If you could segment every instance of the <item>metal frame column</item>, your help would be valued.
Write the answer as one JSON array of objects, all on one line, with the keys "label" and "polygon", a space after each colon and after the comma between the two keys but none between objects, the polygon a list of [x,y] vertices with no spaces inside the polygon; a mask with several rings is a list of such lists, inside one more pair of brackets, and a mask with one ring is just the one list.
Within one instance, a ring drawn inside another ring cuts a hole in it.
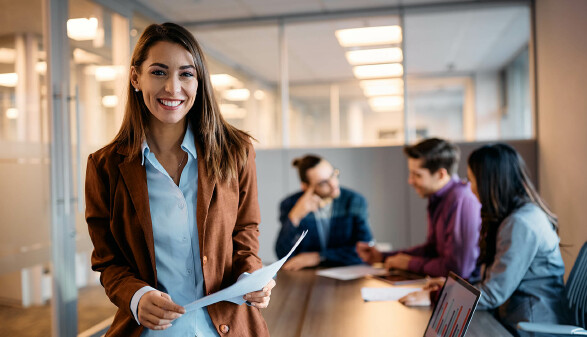
[{"label": "metal frame column", "polygon": [[75,281],[75,225],[74,208],[72,204],[75,200],[73,195],[72,153],[70,109],[69,108],[71,98],[69,94],[70,70],[70,62],[69,43],[67,34],[68,6],[68,0],[46,0],[44,4],[47,17],[47,52],[49,64],[48,70],[49,78],[48,88],[49,88],[51,135],[50,151],[51,165],[51,237],[52,267],[51,271],[52,279],[52,336],[69,337],[77,336],[77,289]]},{"label": "metal frame column", "polygon": [[280,72],[280,93],[281,113],[282,135],[282,148],[290,148],[290,127],[289,122],[290,122],[289,99],[289,85],[288,62],[288,57],[287,40],[284,21],[280,19],[279,26],[279,38]]}]

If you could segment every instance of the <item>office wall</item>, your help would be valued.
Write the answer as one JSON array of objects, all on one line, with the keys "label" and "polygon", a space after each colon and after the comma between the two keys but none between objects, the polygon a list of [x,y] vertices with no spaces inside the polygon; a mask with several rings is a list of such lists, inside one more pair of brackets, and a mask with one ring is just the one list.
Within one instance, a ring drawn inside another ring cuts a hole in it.
[{"label": "office wall", "polygon": [[561,242],[573,246],[563,249],[563,256],[568,274],[582,244],[587,240],[587,223],[585,215],[585,204],[587,200],[587,181],[586,177],[587,159],[587,133],[584,129],[587,125],[587,40],[584,35],[587,30],[587,1],[581,0],[558,1],[554,0],[537,0],[535,4],[536,8],[536,63],[538,129],[537,138],[539,153],[539,181],[542,194],[559,217]]},{"label": "office wall", "polygon": [[[407,183],[407,166],[401,145],[387,147],[339,148],[286,149],[274,150],[258,150],[256,159],[258,180],[259,200],[261,209],[260,244],[260,255],[265,263],[277,260],[274,251],[274,243],[280,227],[278,209],[280,201],[287,195],[299,190],[300,186],[296,171],[291,165],[293,159],[307,153],[314,153],[326,158],[341,171],[340,181],[342,185],[358,191],[366,197],[369,205],[369,219],[376,241],[391,243],[394,249],[404,248],[425,241],[427,227],[426,200],[420,199]],[[532,140],[508,142],[520,152],[526,161],[532,177],[536,177],[536,142]],[[466,159],[473,150],[487,142],[458,144],[462,153],[462,158],[458,173],[462,177],[466,177]]]}]

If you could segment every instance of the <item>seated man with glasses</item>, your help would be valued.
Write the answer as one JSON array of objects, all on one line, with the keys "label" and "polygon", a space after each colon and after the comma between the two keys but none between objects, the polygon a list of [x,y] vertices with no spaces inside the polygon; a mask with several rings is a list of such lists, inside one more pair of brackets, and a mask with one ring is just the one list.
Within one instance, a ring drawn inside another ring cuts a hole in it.
[{"label": "seated man with glasses", "polygon": [[282,226],[276,242],[276,253],[279,258],[285,256],[304,230],[308,230],[308,234],[289,260],[283,266],[283,270],[298,270],[303,268],[324,265],[334,266],[359,264],[363,263],[355,250],[355,245],[361,241],[370,241],[372,236],[367,217],[367,203],[365,198],[356,192],[340,187],[338,177],[340,172],[327,161],[315,155],[307,155],[293,161],[293,166],[297,167],[301,183],[302,190],[284,199],[280,205],[280,220]]}]

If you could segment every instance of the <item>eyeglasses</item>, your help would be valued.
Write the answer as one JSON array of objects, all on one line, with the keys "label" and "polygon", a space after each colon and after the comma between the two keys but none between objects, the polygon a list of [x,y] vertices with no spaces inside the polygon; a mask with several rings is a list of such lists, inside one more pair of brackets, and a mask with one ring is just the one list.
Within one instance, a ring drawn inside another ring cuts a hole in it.
[{"label": "eyeglasses", "polygon": [[328,187],[330,187],[330,181],[340,176],[340,170],[335,168],[329,178],[328,178],[317,183],[316,186],[317,188],[324,189]]}]

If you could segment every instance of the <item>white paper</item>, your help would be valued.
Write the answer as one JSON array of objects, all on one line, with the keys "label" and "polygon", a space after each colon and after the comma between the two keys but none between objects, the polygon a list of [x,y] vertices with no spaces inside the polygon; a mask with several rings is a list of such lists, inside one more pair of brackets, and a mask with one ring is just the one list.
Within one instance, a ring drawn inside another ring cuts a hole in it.
[{"label": "white paper", "polygon": [[232,285],[213,294],[206,296],[187,305],[183,308],[188,312],[222,301],[228,301],[239,305],[245,303],[243,296],[248,293],[261,290],[271,280],[307,234],[307,230],[305,230],[290,251],[286,256],[270,265],[257,270],[250,274],[240,278],[237,282]]},{"label": "white paper", "polygon": [[388,271],[384,268],[375,268],[371,266],[367,265],[353,265],[351,266],[339,267],[320,270],[316,272],[317,275],[336,279],[341,280],[348,280],[357,279],[369,275],[385,275]]},{"label": "white paper", "polygon": [[362,298],[366,301],[396,301],[408,294],[413,292],[422,290],[422,287],[386,287],[382,288],[362,288],[361,291]]}]

